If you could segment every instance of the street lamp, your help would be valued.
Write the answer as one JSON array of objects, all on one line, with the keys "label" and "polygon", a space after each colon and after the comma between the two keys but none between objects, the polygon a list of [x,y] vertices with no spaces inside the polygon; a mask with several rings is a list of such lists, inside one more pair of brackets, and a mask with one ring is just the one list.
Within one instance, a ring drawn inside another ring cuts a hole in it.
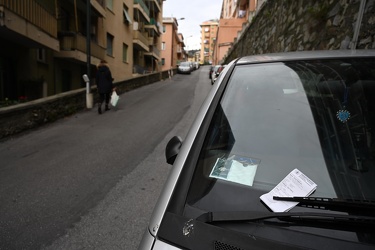
[{"label": "street lamp", "polygon": [[[187,47],[186,52],[188,59],[189,62],[189,45],[185,46]],[[187,42],[188,40],[188,39],[193,37],[193,35],[191,35],[186,38],[185,39]]]},{"label": "street lamp", "polygon": [[[188,36],[186,39],[185,37],[186,42],[188,39],[193,37],[193,35]],[[188,49],[186,50],[189,50],[189,46],[187,46]]]}]

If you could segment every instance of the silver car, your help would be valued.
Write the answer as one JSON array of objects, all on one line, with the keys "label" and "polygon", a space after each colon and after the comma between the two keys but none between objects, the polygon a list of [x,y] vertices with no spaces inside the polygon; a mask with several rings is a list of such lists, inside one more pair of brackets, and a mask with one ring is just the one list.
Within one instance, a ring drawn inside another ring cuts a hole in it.
[{"label": "silver car", "polygon": [[178,73],[183,74],[191,74],[192,70],[190,62],[181,62],[178,66],[177,71]]},{"label": "silver car", "polygon": [[166,147],[167,162],[173,166],[138,249],[306,249],[375,249],[375,50],[359,51],[330,51],[296,52],[243,57],[233,61],[227,65],[210,92],[188,134],[183,143],[180,137],[173,137]]}]

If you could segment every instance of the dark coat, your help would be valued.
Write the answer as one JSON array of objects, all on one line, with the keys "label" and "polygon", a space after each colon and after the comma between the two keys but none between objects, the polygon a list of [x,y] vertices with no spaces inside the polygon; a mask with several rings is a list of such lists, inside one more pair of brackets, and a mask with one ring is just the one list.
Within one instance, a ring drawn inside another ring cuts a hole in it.
[{"label": "dark coat", "polygon": [[96,74],[96,83],[99,95],[100,94],[104,94],[109,93],[112,91],[113,87],[113,79],[111,73],[111,72],[108,66],[104,64],[100,64],[98,67],[98,70]]}]

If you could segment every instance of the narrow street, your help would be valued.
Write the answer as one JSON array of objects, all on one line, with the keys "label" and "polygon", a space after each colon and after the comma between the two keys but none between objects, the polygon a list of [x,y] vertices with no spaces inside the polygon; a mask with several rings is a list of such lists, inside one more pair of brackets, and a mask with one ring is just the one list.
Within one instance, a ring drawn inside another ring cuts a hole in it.
[{"label": "narrow street", "polygon": [[208,78],[208,67],[203,67],[189,75],[175,75],[172,79],[159,82],[121,95],[118,107],[98,116],[96,108],[82,112],[55,123],[10,139],[0,143],[0,156],[1,160],[0,173],[0,249],[136,249],[144,231],[160,191],[171,167],[165,163],[164,154],[165,145],[173,135],[179,135],[184,138],[199,108],[212,86]]}]

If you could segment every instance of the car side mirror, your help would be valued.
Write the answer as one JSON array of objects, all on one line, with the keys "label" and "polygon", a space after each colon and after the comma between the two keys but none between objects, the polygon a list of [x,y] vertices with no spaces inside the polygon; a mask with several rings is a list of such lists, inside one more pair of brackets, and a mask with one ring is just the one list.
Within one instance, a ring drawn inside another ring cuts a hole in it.
[{"label": "car side mirror", "polygon": [[167,144],[165,152],[166,158],[167,163],[173,165],[174,162],[179,152],[182,145],[182,140],[179,136],[175,136],[171,138]]}]

